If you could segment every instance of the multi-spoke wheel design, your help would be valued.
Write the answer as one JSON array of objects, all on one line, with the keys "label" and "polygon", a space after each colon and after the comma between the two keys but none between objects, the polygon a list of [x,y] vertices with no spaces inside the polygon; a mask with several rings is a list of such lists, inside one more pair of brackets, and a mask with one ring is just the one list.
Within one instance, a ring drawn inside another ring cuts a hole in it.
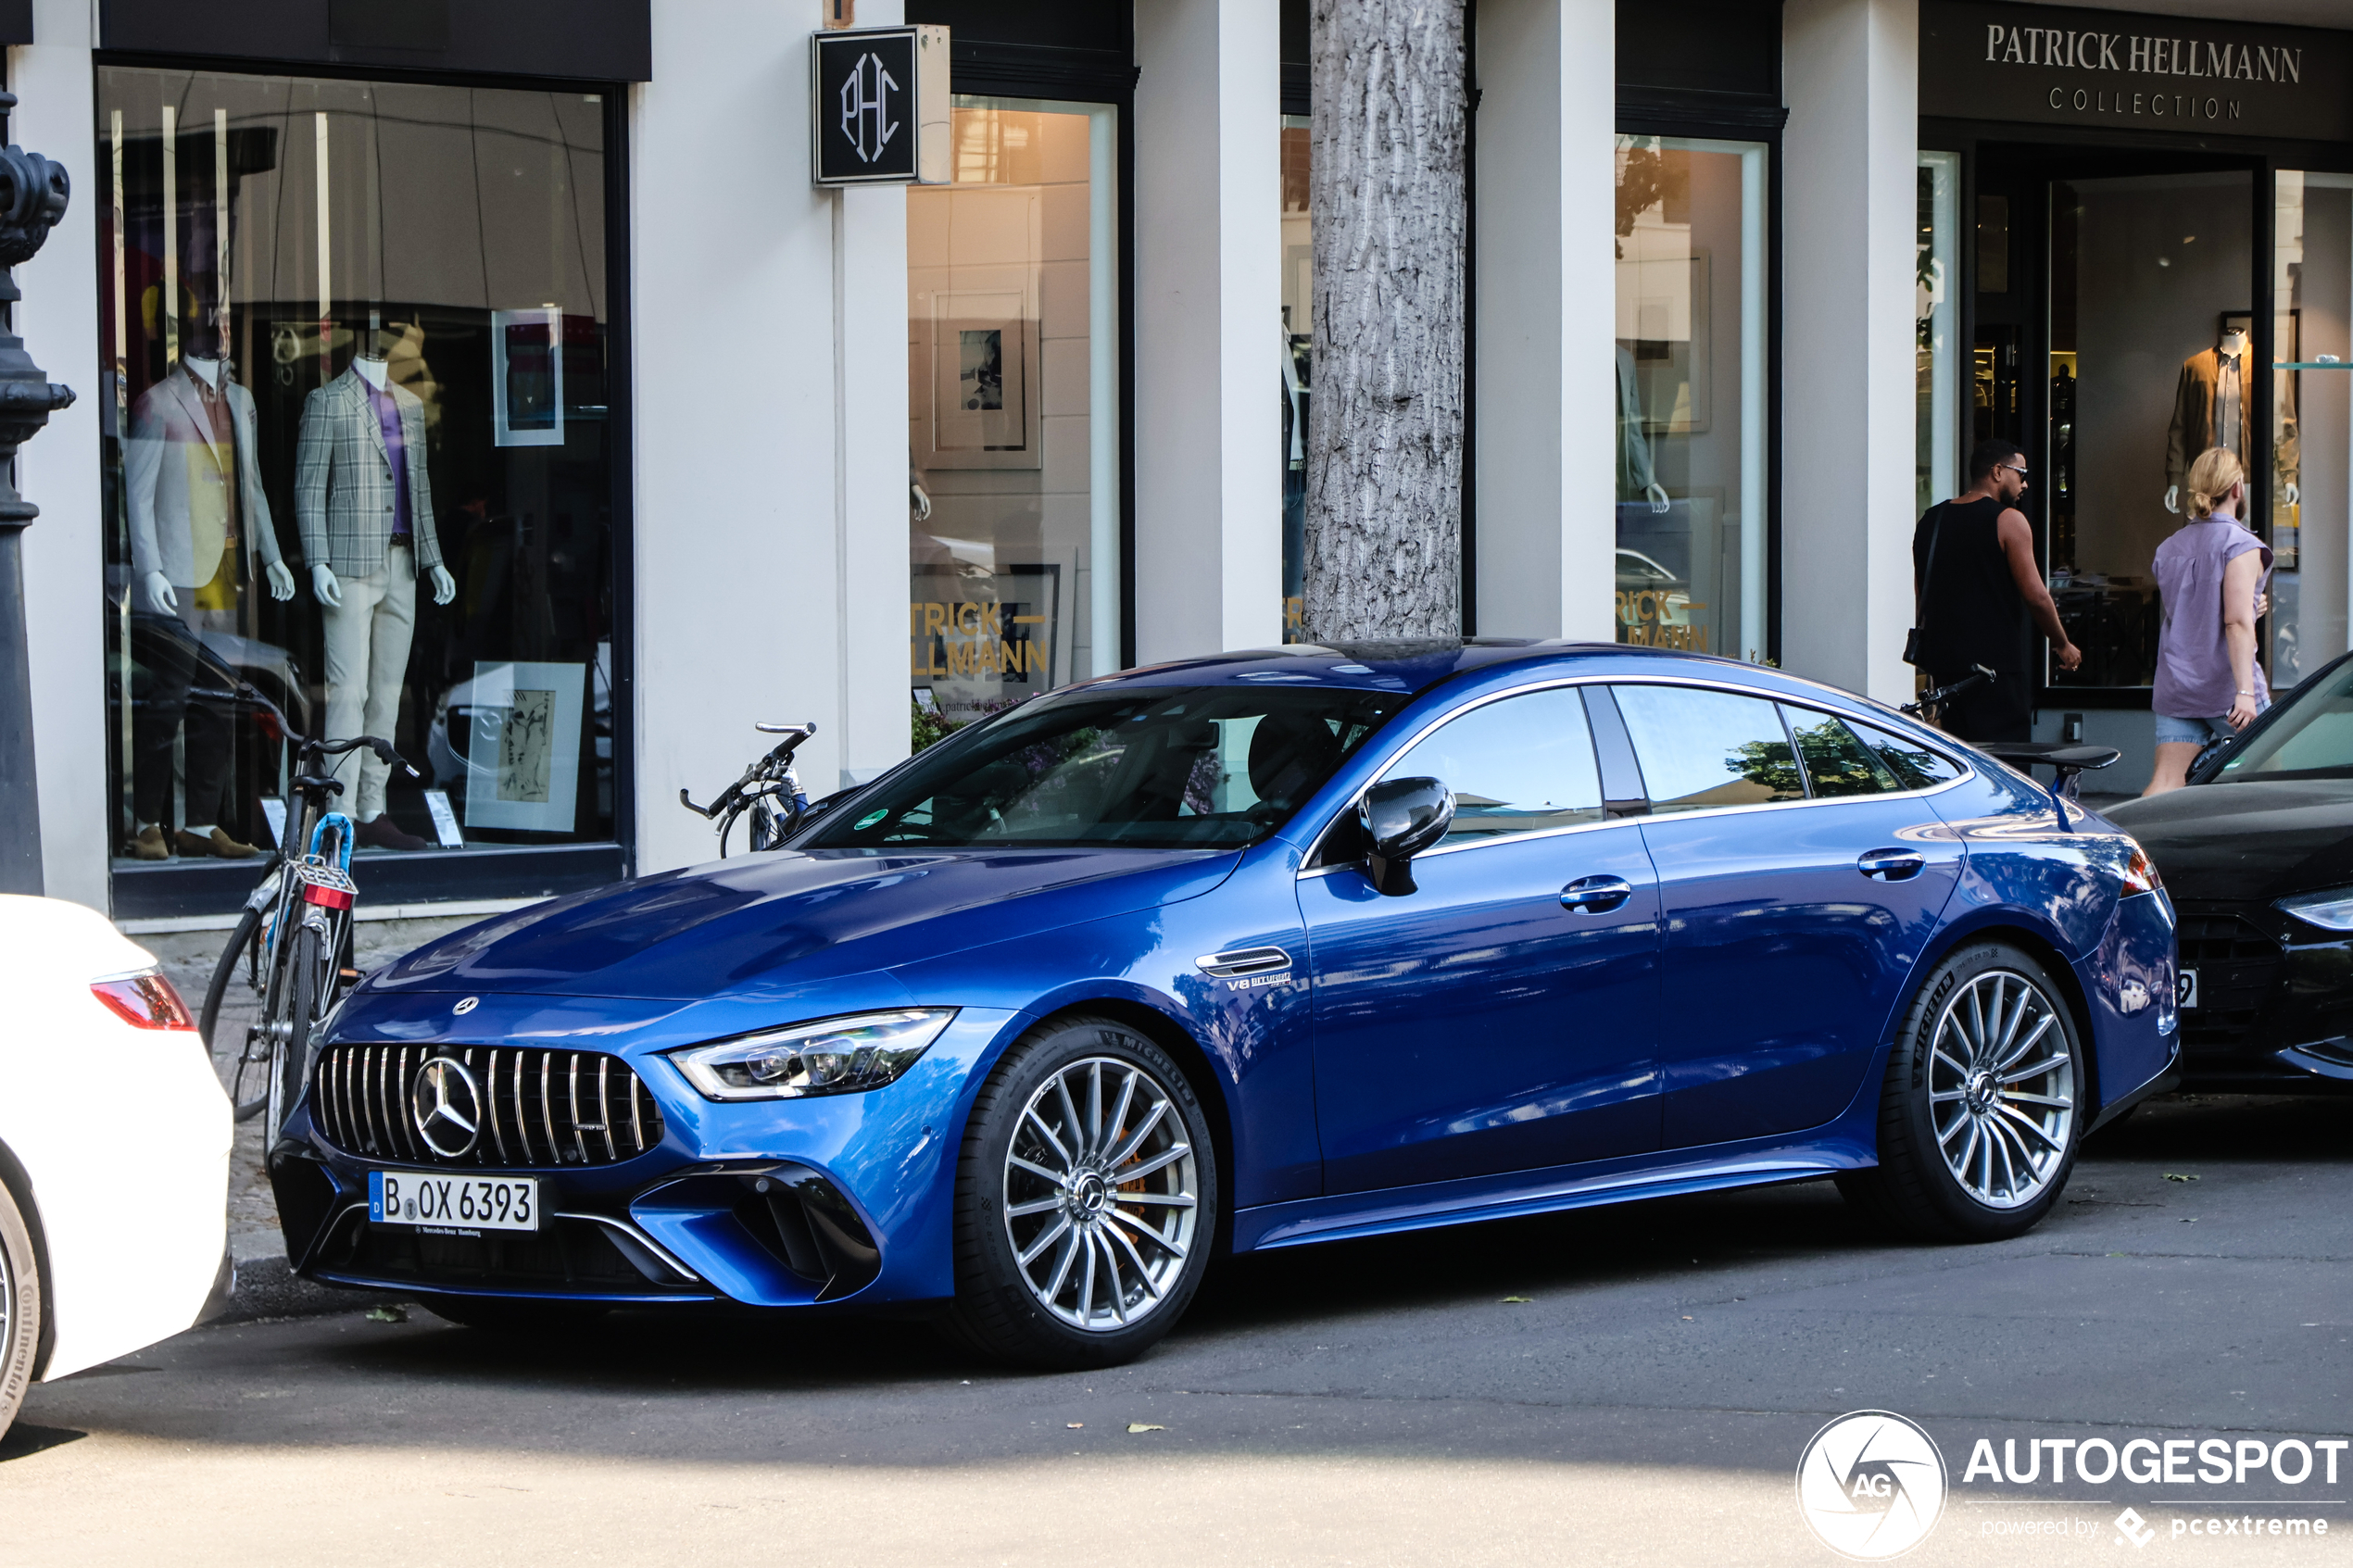
[{"label": "multi-spoke wheel design", "polygon": [[1175,1324],[1199,1286],[1218,1235],[1220,1174],[1205,1111],[1191,1080],[1162,1045],[1124,1022],[1076,1015],[1043,1023],[1007,1050],[977,1094],[964,1134],[956,1193],[956,1297],[941,1325],[972,1348],[1008,1361],[1068,1370],[1113,1365],[1139,1356]]},{"label": "multi-spoke wheel design", "polygon": [[1140,1065],[1097,1055],[1057,1068],[1027,1098],[1004,1160],[1003,1224],[1018,1267],[1037,1303],[1060,1321],[1084,1332],[1127,1329],[1163,1306],[1195,1244],[1199,1209],[1198,1159],[1171,1091]]},{"label": "multi-spoke wheel design", "polygon": [[1951,1173],[1976,1201],[1997,1210],[2016,1209],[2043,1196],[2069,1152],[2075,1111],[2075,1067],[2057,1003],[2025,975],[2003,967],[1980,973],[1961,985],[1945,1000],[1931,1035],[1928,1079],[1930,1115],[1938,1149]]},{"label": "multi-spoke wheel design", "polygon": [[2050,1210],[2068,1179],[2080,1138],[2079,1101],[2085,1080],[2078,1026],[2066,995],[2035,956],[2010,942],[1993,939],[1962,949],[1941,960],[1925,977],[1904,1016],[1890,1056],[1876,1122],[1877,1164],[1841,1174],[1839,1187],[1856,1205],[1900,1231],[1931,1239],[1983,1241],[2022,1235]]}]

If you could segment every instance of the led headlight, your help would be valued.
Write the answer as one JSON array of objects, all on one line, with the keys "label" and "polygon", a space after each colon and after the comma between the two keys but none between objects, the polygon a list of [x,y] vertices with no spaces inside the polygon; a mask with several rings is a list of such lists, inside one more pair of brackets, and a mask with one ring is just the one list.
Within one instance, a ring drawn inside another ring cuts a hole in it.
[{"label": "led headlight", "polygon": [[892,1083],[915,1061],[955,1016],[956,1009],[913,1009],[840,1017],[745,1035],[668,1053],[698,1091],[713,1100],[733,1101],[810,1097],[866,1091]]},{"label": "led headlight", "polygon": [[2353,888],[2338,888],[2296,896],[2277,900],[2275,907],[2311,925],[2333,931],[2353,932]]}]

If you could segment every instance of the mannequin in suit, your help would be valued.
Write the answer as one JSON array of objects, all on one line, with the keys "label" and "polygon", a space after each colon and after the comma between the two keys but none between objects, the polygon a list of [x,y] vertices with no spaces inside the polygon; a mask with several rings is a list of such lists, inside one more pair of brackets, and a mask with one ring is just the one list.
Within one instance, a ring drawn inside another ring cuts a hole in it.
[{"label": "mannequin in suit", "polygon": [[[160,859],[170,854],[243,859],[258,853],[216,825],[224,803],[232,739],[227,719],[206,707],[189,708],[186,698],[203,631],[236,631],[241,585],[260,571],[274,599],[291,599],[295,578],[282,558],[257,462],[255,402],[220,356],[217,322],[192,313],[183,326],[184,354],[177,365],[133,403],[122,452],[136,615],[182,622],[145,638],[152,685],[133,719],[132,759],[135,834],[128,849],[135,859]],[[184,826],[170,828],[174,742],[184,728]]]},{"label": "mannequin in suit", "polygon": [[[2181,368],[2167,442],[2165,508],[2179,513],[2180,490],[2189,463],[2201,452],[2218,446],[2233,451],[2249,473],[2257,471],[2255,454],[2262,447],[2252,428],[2255,420],[2253,345],[2246,331],[2225,325],[2213,347],[2191,356]],[[2275,457],[2285,502],[2292,506],[2299,502],[2300,449],[2295,408],[2290,401],[2278,409],[2282,435]],[[2292,398],[2292,392],[2282,390],[2282,398]]]},{"label": "mannequin in suit", "polygon": [[[296,508],[304,552],[324,623],[327,735],[335,739],[394,734],[413,633],[418,578],[429,579],[436,605],[450,603],[456,587],[440,557],[430,484],[425,409],[420,398],[391,380],[383,350],[404,331],[396,326],[375,339],[344,373],[309,394],[302,415],[296,458]],[[336,767],[361,846],[405,850],[424,848],[427,841],[399,829],[384,813],[388,770],[365,749],[346,755]]]},{"label": "mannequin in suit", "polygon": [[1655,480],[1650,444],[1643,427],[1639,383],[1632,353],[1620,343],[1616,351],[1616,388],[1617,395],[1617,495],[1619,501],[1645,498],[1653,513],[1666,513],[1671,503],[1667,491]]}]

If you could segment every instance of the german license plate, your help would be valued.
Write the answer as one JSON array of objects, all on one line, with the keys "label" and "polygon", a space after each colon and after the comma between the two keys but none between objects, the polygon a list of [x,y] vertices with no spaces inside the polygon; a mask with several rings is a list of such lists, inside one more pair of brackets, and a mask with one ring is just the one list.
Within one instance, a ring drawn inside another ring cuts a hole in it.
[{"label": "german license plate", "polygon": [[2198,1007],[2198,972],[2194,967],[2178,970],[2177,987],[2177,1006],[2183,1010]]},{"label": "german license plate", "polygon": [[486,1230],[536,1232],[540,1227],[540,1205],[536,1180],[525,1178],[484,1178],[398,1172],[371,1172],[369,1178],[370,1219],[371,1223],[408,1226],[436,1234],[460,1234]]}]

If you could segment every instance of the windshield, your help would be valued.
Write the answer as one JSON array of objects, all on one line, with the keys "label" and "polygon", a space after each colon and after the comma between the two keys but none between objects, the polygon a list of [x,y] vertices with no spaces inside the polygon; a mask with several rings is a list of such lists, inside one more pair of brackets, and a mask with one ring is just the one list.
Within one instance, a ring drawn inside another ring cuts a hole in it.
[{"label": "windshield", "polygon": [[1256,843],[1284,822],[1376,729],[1408,701],[1403,694],[1223,686],[1139,690],[1039,699],[946,743],[851,806],[854,813],[819,830],[805,847],[1036,846],[1231,848]]},{"label": "windshield", "polygon": [[2353,777],[2353,660],[2290,697],[2285,709],[2226,764],[2215,782],[2237,782],[2252,777],[2309,776]]}]

